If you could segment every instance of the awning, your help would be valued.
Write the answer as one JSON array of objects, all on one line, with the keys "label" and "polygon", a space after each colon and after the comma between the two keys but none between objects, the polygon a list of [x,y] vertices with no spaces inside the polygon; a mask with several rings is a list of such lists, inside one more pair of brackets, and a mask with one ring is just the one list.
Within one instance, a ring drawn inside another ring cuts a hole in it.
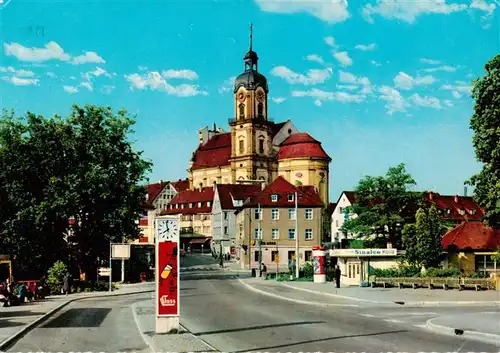
[{"label": "awning", "polygon": [[194,239],[190,240],[189,244],[204,244],[210,239],[208,238],[203,238],[201,239]]}]

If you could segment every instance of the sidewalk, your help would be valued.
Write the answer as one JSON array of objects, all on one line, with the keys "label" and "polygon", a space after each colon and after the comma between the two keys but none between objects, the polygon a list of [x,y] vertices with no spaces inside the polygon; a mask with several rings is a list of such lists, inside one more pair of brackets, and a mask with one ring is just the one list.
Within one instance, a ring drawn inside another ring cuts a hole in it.
[{"label": "sidewalk", "polygon": [[51,296],[46,299],[11,307],[0,307],[0,351],[10,344],[12,340],[28,331],[54,312],[73,301],[85,298],[90,298],[104,296],[122,295],[138,293],[154,292],[154,283],[139,283],[137,284],[120,284],[117,290],[111,292],[98,292],[76,293],[65,296]]},{"label": "sidewalk", "polygon": [[155,304],[153,299],[134,303],[132,307],[134,319],[144,340],[154,353],[159,352],[217,352],[214,348],[207,344],[202,340],[182,328],[180,333],[176,334],[163,334],[159,335],[155,333]]},{"label": "sidewalk", "polygon": [[[500,312],[482,312],[484,313],[464,314],[445,316],[429,320],[426,325],[428,329],[432,330],[438,333],[453,336],[458,335],[463,338],[475,340],[496,345],[500,347]],[[480,315],[480,320],[478,320],[478,315]]]},{"label": "sidewalk", "polygon": [[397,304],[409,306],[433,306],[452,305],[456,306],[461,305],[489,305],[500,304],[500,292],[491,290],[478,292],[470,290],[461,291],[455,290],[447,290],[437,289],[433,290],[425,289],[374,288],[346,287],[337,289],[333,283],[329,282],[322,284],[310,282],[279,282],[282,286],[295,289],[304,292],[304,297],[308,297],[306,293],[313,293],[361,302],[379,304]]}]

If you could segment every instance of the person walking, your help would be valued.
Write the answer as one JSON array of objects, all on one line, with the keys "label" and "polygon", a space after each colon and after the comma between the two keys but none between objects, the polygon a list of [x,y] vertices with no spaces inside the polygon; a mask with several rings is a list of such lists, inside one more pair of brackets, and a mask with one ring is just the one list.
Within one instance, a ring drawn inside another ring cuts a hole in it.
[{"label": "person walking", "polygon": [[63,279],[63,293],[67,296],[69,294],[70,286],[70,275],[68,271],[64,276]]},{"label": "person walking", "polygon": [[335,269],[335,276],[336,288],[340,288],[340,283],[341,271],[338,264],[337,266],[336,264]]}]

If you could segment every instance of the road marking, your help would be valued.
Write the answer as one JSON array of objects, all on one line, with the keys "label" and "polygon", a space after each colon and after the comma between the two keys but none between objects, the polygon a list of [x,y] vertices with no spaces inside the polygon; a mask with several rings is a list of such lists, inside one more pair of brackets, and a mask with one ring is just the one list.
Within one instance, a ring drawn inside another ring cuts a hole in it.
[{"label": "road marking", "polygon": [[384,319],[384,321],[394,323],[405,323],[405,321],[398,320],[394,319]]},{"label": "road marking", "polygon": [[427,325],[425,324],[421,324],[417,325],[413,325],[413,326],[418,328],[425,329],[427,328]]},{"label": "road marking", "polygon": [[358,314],[365,317],[376,318],[377,316],[370,314]]},{"label": "road marking", "polygon": [[436,313],[432,312],[390,312],[392,313],[387,313],[387,315],[392,316],[409,316],[407,315],[416,316],[421,316],[432,315],[436,315]]}]

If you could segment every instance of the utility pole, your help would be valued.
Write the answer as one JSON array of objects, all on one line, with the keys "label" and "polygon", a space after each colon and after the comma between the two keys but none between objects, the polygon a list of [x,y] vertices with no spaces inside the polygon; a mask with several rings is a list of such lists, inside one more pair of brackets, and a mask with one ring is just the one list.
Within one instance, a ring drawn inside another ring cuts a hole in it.
[{"label": "utility pole", "polygon": [[258,230],[259,252],[259,262],[258,266],[259,272],[259,276],[260,276],[262,268],[262,229],[261,222],[262,214],[261,210],[260,203],[258,204],[259,226]]},{"label": "utility pole", "polygon": [[295,214],[296,218],[295,220],[295,224],[296,250],[295,252],[296,256],[296,278],[299,278],[299,241],[298,222],[298,217],[299,219],[298,210],[298,194],[299,193],[295,192]]}]

